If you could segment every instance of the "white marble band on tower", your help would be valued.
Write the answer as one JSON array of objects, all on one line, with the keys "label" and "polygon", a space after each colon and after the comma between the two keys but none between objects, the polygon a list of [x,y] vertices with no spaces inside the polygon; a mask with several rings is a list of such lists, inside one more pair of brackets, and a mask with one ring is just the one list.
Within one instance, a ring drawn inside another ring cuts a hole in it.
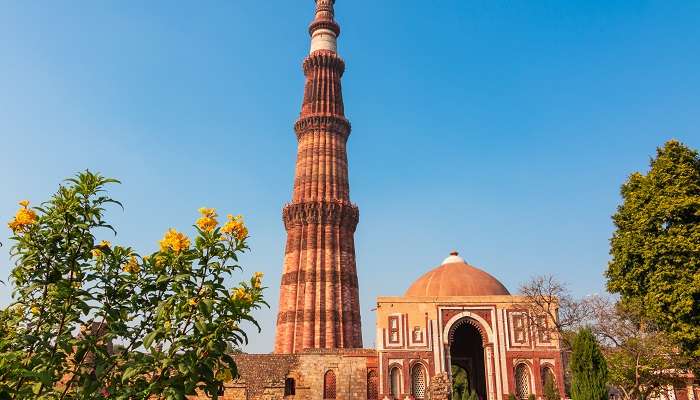
[{"label": "white marble band on tower", "polygon": [[335,32],[334,32],[329,29],[318,29],[312,33],[310,53],[312,53],[318,50],[327,50],[337,52],[337,40]]},{"label": "white marble band on tower", "polygon": [[311,39],[310,54],[319,51],[329,51],[337,53],[337,39],[341,30],[334,19],[334,6],[335,0],[315,0],[316,4],[316,10],[315,17],[309,28]]}]

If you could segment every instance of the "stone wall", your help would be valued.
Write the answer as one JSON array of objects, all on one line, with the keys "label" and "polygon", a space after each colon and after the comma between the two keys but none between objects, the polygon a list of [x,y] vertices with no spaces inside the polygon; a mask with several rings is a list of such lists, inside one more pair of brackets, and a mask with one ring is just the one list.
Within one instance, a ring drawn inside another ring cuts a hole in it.
[{"label": "stone wall", "polygon": [[[240,377],[226,384],[222,400],[319,400],[323,399],[324,377],[327,371],[332,370],[336,377],[336,400],[367,400],[367,374],[369,368],[377,368],[377,354],[374,350],[358,349],[341,349],[333,350],[313,349],[303,353],[290,355],[276,354],[243,354],[234,356],[239,370]],[[288,378],[294,379],[295,392],[294,396],[285,396],[285,380]],[[191,396],[189,400],[204,400],[206,396]]]}]

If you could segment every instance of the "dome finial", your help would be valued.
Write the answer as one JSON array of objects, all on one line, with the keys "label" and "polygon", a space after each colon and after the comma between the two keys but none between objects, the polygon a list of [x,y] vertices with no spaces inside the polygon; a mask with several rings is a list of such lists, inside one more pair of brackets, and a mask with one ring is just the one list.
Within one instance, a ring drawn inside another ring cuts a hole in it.
[{"label": "dome finial", "polygon": [[446,264],[455,263],[465,263],[465,260],[461,257],[459,256],[459,252],[455,250],[453,251],[452,251],[448,257],[443,260],[442,265]]}]

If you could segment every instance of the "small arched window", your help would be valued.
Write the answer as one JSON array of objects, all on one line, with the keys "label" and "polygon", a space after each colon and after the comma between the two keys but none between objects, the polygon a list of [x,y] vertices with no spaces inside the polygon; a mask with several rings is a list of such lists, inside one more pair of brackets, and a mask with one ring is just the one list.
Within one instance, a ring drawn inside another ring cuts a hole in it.
[{"label": "small arched window", "polygon": [[522,400],[527,400],[530,394],[530,377],[527,365],[522,363],[517,366],[515,372],[516,395],[517,399]]},{"label": "small arched window", "polygon": [[336,399],[336,376],[333,370],[328,370],[324,376],[324,382],[323,399]]},{"label": "small arched window", "polygon": [[367,377],[367,400],[378,400],[378,385],[379,381],[378,376],[376,370],[369,370]]},{"label": "small arched window", "polygon": [[295,394],[295,382],[294,378],[287,378],[286,377],[285,382],[284,396],[294,396]]},{"label": "small arched window", "polygon": [[425,370],[421,364],[417,364],[412,368],[411,375],[411,387],[412,391],[411,393],[415,399],[424,399],[426,390],[426,377]]},{"label": "small arched window", "polygon": [[397,399],[400,397],[400,389],[401,371],[399,367],[395,367],[391,369],[390,376],[390,389],[392,398]]}]

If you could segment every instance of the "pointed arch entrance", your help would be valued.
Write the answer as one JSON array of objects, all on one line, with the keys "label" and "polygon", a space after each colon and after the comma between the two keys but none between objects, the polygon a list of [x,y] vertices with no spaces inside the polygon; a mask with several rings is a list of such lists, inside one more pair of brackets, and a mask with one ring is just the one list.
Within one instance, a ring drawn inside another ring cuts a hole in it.
[{"label": "pointed arch entrance", "polygon": [[462,395],[462,391],[475,391],[479,399],[487,399],[489,390],[487,383],[487,359],[484,344],[484,337],[477,322],[469,318],[463,318],[452,325],[449,335],[449,352],[450,368],[453,379],[453,395]]}]

